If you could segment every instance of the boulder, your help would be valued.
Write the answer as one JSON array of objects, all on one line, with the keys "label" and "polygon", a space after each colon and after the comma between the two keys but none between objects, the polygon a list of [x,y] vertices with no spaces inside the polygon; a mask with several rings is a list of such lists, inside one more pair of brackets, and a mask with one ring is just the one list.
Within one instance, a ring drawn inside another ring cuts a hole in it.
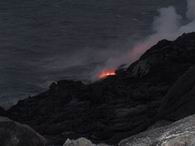
[{"label": "boulder", "polygon": [[194,146],[195,144],[195,115],[191,115],[193,116],[188,117],[171,124],[167,126],[154,129],[144,132],[121,141],[119,144],[119,146]]},{"label": "boulder", "polygon": [[45,146],[46,142],[46,140],[40,135],[28,126],[26,125],[20,124],[16,122],[4,117],[0,117],[0,145],[3,146]]},{"label": "boulder", "polygon": [[85,138],[80,138],[76,140],[73,140],[67,139],[63,146],[109,146],[105,144],[97,144],[99,145],[94,144],[89,140]]}]

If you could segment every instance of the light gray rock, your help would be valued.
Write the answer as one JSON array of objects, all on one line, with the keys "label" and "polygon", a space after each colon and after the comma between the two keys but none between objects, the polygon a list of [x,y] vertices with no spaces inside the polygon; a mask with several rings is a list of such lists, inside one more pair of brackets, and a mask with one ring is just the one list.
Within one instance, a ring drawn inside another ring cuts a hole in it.
[{"label": "light gray rock", "polygon": [[17,122],[16,122],[4,117],[0,117],[0,146],[45,146],[46,144],[46,140],[40,135],[33,130],[33,129],[26,125],[20,124]]},{"label": "light gray rock", "polygon": [[155,129],[149,130],[147,131],[131,137],[121,141],[119,144],[119,146],[195,146],[195,115],[193,115],[191,116],[186,118],[169,125],[164,127],[162,127]]},{"label": "light gray rock", "polygon": [[73,140],[67,139],[63,146],[109,146],[105,144],[97,144],[99,145],[94,144],[89,140],[85,138],[80,138],[76,140]]}]

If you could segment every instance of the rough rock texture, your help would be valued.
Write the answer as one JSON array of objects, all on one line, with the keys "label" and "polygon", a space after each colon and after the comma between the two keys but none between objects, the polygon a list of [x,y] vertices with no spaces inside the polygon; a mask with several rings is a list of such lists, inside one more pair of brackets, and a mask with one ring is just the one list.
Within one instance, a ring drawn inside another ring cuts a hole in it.
[{"label": "rough rock texture", "polygon": [[179,79],[169,91],[167,95],[165,97],[163,101],[163,103],[159,111],[159,117],[163,119],[176,120],[177,120],[192,114],[195,113],[195,66],[193,66]]},{"label": "rough rock texture", "polygon": [[[56,82],[51,85],[49,90],[36,96],[28,98],[19,102],[7,112],[10,118],[27,124],[47,138],[50,144],[64,144],[64,138],[76,139],[80,137],[85,137],[96,143],[117,144],[120,140],[145,130],[152,125],[161,105],[171,105],[168,103],[164,104],[166,100],[162,100],[168,91],[178,78],[186,72],[188,68],[195,64],[195,32],[183,35],[174,41],[163,40],[147,51],[140,59],[124,70],[117,71],[117,75],[87,85],[77,81],[69,81],[65,80]],[[173,103],[177,106],[177,100]],[[184,114],[187,116],[190,112]]]},{"label": "rough rock texture", "polygon": [[10,120],[9,119],[4,117],[0,117],[0,145],[3,146],[45,146],[46,142],[44,138],[37,133],[29,127]]},{"label": "rough rock texture", "polygon": [[119,146],[194,146],[195,144],[195,115],[193,115],[191,116],[186,118],[178,121],[167,126],[151,130],[144,132],[121,141],[119,144]]},{"label": "rough rock texture", "polygon": [[171,81],[173,79],[174,79],[179,76],[182,75],[183,71],[184,71],[192,65],[195,64],[195,58],[194,60],[195,52],[195,33],[190,33],[188,34],[184,34],[174,41],[170,41],[164,40],[160,41],[157,45],[154,46],[145,53],[143,54],[139,60],[134,63],[128,68],[129,74],[130,75],[137,77],[141,77],[149,75],[157,75],[161,74],[163,79],[167,79]]},{"label": "rough rock texture", "polygon": [[76,140],[73,140],[67,139],[63,146],[109,146],[105,144],[97,144],[97,145],[92,143],[91,141],[85,138],[80,138]]}]

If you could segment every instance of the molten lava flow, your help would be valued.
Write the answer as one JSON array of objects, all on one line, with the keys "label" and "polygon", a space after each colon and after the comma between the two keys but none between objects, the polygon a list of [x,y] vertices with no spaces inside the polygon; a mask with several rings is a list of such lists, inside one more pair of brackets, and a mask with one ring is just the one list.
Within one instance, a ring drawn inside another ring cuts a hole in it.
[{"label": "molten lava flow", "polygon": [[109,76],[115,76],[116,74],[116,70],[114,69],[110,69],[108,70],[104,70],[98,74],[98,76],[100,79],[107,78]]}]

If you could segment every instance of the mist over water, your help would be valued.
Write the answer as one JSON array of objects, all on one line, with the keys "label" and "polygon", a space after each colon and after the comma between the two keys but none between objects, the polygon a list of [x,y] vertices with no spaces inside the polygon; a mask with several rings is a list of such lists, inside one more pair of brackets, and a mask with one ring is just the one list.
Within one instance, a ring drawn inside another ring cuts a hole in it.
[{"label": "mist over water", "polygon": [[[194,15],[191,5],[194,4],[192,0],[186,13],[186,3],[184,0],[171,0],[167,1],[161,0],[151,0],[146,2],[145,0],[106,0],[102,1],[94,0],[87,0],[83,1],[79,0],[42,0],[44,1],[36,0],[31,1],[21,0],[8,0],[0,2],[0,90],[0,105],[7,107],[13,104],[18,100],[38,93],[45,90],[50,82],[62,79],[76,79],[87,80],[94,79],[94,74],[103,69],[109,67],[115,67],[123,63],[127,63],[136,59],[143,51],[138,52],[134,55],[130,56],[123,54],[133,54],[131,49],[139,42],[148,42],[144,38],[149,35],[158,33],[159,28],[152,28],[154,16],[158,20],[158,10],[163,7],[174,6],[176,8],[167,8],[172,15],[178,16],[179,26],[184,15],[187,14],[187,19],[192,22]],[[160,18],[164,16],[165,12],[161,12]],[[151,46],[146,43],[146,47]]]}]

